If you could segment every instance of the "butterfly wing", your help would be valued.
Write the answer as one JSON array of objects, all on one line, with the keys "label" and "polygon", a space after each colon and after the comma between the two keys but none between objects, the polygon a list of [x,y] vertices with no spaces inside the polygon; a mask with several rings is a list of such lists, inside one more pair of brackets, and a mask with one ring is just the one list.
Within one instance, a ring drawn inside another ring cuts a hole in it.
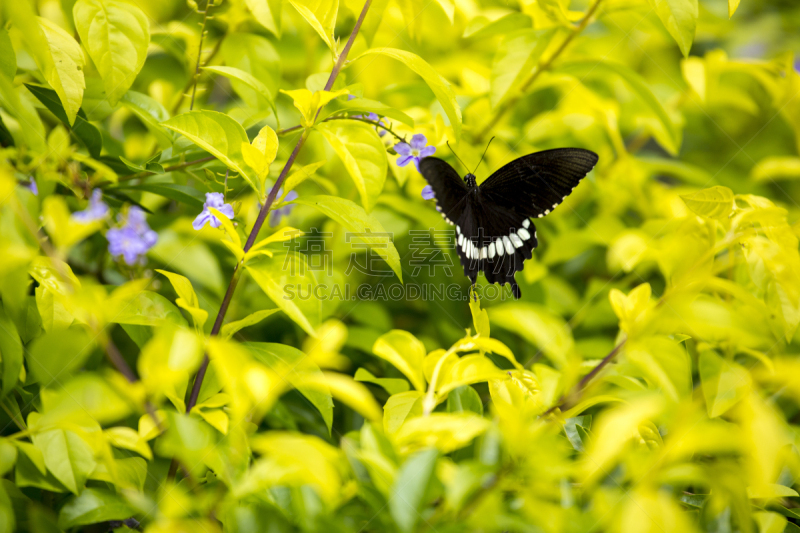
[{"label": "butterfly wing", "polygon": [[453,167],[443,160],[433,157],[425,157],[419,163],[419,170],[434,191],[437,208],[448,223],[452,224],[461,217],[466,207],[465,200],[468,190],[464,182]]},{"label": "butterfly wing", "polygon": [[548,214],[564,200],[595,165],[599,157],[594,152],[577,148],[564,148],[542,151],[521,157],[500,168],[480,185],[483,200],[526,217],[542,217]]},{"label": "butterfly wing", "polygon": [[489,282],[502,284],[509,283],[515,298],[520,298],[521,292],[514,278],[515,273],[523,268],[524,260],[532,258],[532,252],[538,243],[535,225],[525,216],[521,216],[513,211],[482,200],[480,190],[469,192],[464,211],[456,224],[457,242],[457,252],[465,273],[474,285],[481,270]]}]

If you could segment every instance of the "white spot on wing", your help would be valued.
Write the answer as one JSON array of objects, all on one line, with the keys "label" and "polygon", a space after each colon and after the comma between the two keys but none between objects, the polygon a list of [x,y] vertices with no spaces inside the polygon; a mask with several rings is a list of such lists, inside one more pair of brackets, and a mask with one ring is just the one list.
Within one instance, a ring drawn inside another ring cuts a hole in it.
[{"label": "white spot on wing", "polygon": [[463,243],[463,235],[459,233],[457,242],[460,247]]},{"label": "white spot on wing", "polygon": [[520,228],[517,232],[517,233],[521,239],[526,240],[530,239],[531,236],[529,232],[524,228]]},{"label": "white spot on wing", "polygon": [[523,242],[521,238],[515,233],[511,233],[509,237],[515,248],[519,248],[523,246]]},{"label": "white spot on wing", "polygon": [[501,256],[505,253],[505,250],[501,239],[499,238],[498,237],[494,244],[498,255]]},{"label": "white spot on wing", "polygon": [[530,220],[526,218],[522,223],[524,228],[529,228],[531,223],[530,224]]},{"label": "white spot on wing", "polygon": [[494,242],[490,242],[488,246],[488,258],[490,259],[494,258],[496,252],[494,244]]},{"label": "white spot on wing", "polygon": [[503,244],[505,245],[505,249],[508,254],[511,255],[514,253],[514,248],[508,236],[504,236],[503,239]]}]

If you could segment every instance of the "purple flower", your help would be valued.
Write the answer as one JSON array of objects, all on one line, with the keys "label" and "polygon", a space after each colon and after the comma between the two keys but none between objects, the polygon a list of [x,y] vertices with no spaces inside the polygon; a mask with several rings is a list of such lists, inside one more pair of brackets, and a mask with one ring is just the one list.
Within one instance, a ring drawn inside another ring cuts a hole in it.
[{"label": "purple flower", "polygon": [[225,204],[223,193],[206,193],[206,201],[203,205],[203,211],[197,216],[193,222],[193,226],[195,230],[199,230],[203,228],[208,221],[212,227],[217,228],[221,225],[221,221],[210,212],[209,208],[214,208],[229,219],[234,218],[234,212],[231,204]]},{"label": "purple flower", "polygon": [[108,252],[117,259],[121,255],[129,266],[144,261],[144,255],[156,242],[158,238],[157,233],[151,230],[145,219],[145,212],[138,207],[132,206],[129,210],[127,219],[122,227],[109,229],[106,233],[106,237],[109,242]]},{"label": "purple flower", "polygon": [[418,170],[419,161],[423,158],[433,155],[437,149],[432,146],[426,146],[427,142],[425,135],[421,134],[415,134],[412,138],[410,143],[399,143],[393,147],[399,155],[397,159],[397,165],[402,167],[413,161]]},{"label": "purple flower", "polygon": [[26,188],[30,190],[30,192],[36,196],[38,196],[39,190],[38,192],[38,187],[35,181],[32,176],[29,179],[29,184],[25,185]]},{"label": "purple flower", "polygon": [[427,185],[422,189],[421,194],[422,198],[426,200],[430,200],[435,198],[435,194],[431,186]]},{"label": "purple flower", "polygon": [[103,219],[108,215],[109,209],[107,205],[102,200],[102,191],[99,189],[95,189],[92,194],[90,199],[89,206],[85,210],[76,212],[72,215],[72,219],[80,223],[86,224]]},{"label": "purple flower", "polygon": [[[280,208],[272,210],[269,222],[271,227],[275,227],[280,223],[280,219],[285,216],[288,216],[294,208],[294,205],[286,205]],[[283,202],[289,202],[295,200],[299,195],[294,191],[290,191],[286,196]],[[282,188],[278,193],[278,197],[282,196]]]},{"label": "purple flower", "polygon": [[350,101],[356,98],[356,95],[353,95],[351,94],[347,96],[347,101]]}]

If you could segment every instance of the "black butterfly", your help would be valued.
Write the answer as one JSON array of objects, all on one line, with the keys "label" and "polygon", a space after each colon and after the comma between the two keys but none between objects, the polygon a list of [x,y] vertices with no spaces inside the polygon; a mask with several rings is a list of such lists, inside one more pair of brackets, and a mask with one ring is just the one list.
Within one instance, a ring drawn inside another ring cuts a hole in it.
[{"label": "black butterfly", "polygon": [[419,170],[433,189],[438,209],[447,222],[456,226],[457,242],[456,248],[466,274],[474,285],[479,271],[483,271],[489,283],[509,283],[515,298],[520,298],[521,292],[514,278],[515,273],[523,268],[524,260],[532,258],[532,251],[538,244],[536,229],[530,218],[540,218],[548,214],[566,198],[598,161],[598,156],[591,151],[575,148],[565,148],[542,151],[521,157],[503,166],[478,186],[474,174],[468,173],[462,180],[455,169],[443,160],[428,156],[419,162]]}]

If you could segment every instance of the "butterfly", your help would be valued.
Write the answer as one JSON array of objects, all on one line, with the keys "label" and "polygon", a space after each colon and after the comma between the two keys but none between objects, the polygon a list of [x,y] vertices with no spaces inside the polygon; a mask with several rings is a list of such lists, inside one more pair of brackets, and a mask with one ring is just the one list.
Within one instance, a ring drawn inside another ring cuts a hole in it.
[{"label": "butterfly", "polygon": [[483,271],[489,283],[510,284],[514,298],[520,298],[521,292],[515,280],[515,273],[523,269],[524,260],[532,258],[532,251],[538,244],[536,228],[530,218],[542,218],[556,208],[574,189],[599,160],[593,151],[575,148],[563,148],[542,151],[523,156],[503,166],[478,186],[475,174],[467,173],[462,180],[457,171],[445,161],[434,157],[425,157],[419,161],[419,170],[433,190],[438,210],[449,224],[456,226],[456,249],[466,276],[475,284],[479,272]]}]

